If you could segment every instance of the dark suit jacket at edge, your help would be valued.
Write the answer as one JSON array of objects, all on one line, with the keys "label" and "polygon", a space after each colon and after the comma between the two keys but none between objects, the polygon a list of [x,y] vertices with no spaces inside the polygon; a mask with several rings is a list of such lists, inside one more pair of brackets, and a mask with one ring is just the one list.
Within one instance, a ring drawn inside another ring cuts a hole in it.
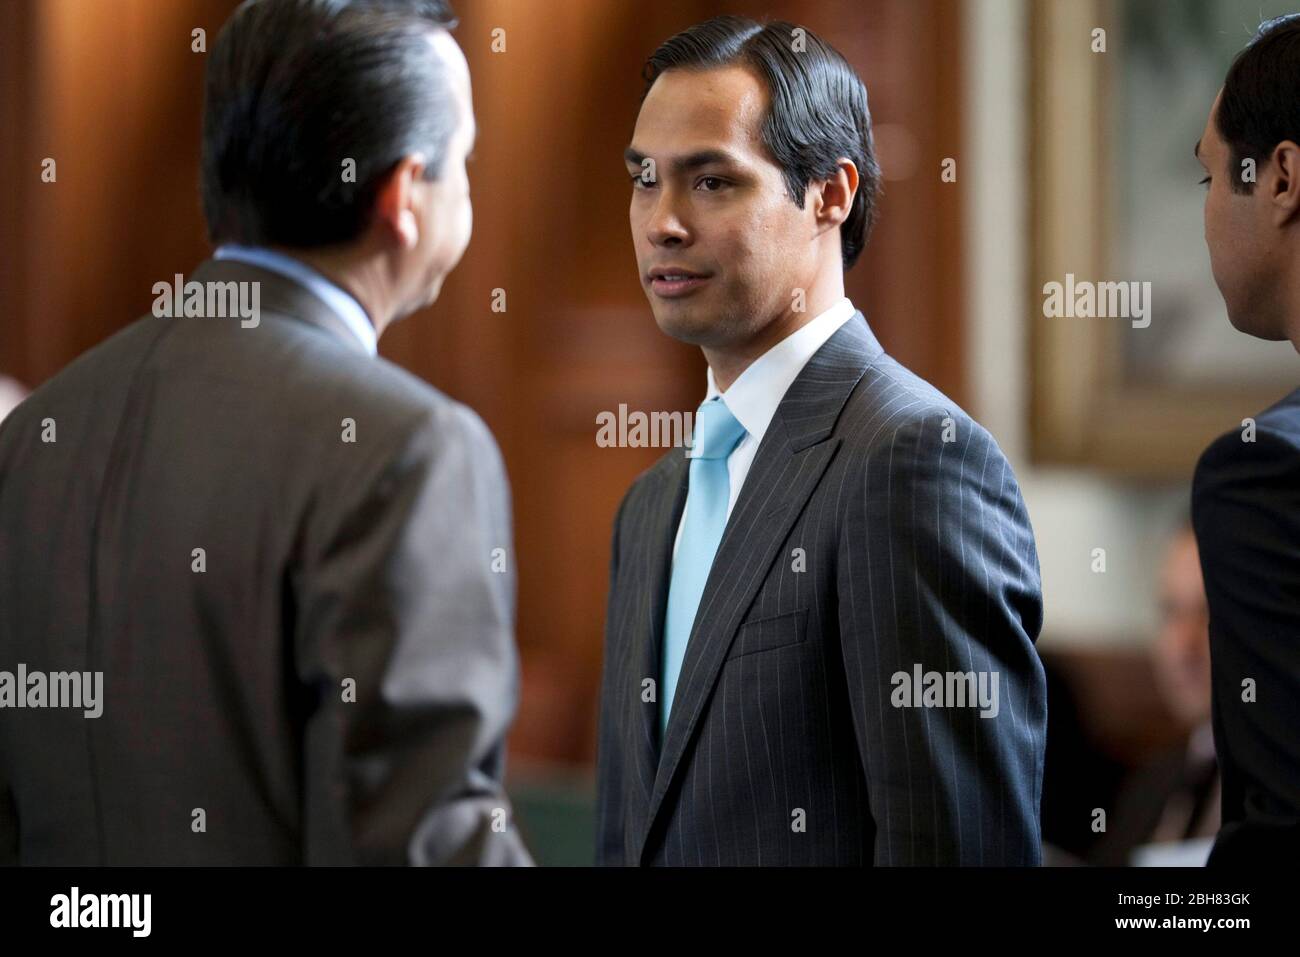
[{"label": "dark suit jacket at edge", "polygon": [[[1209,861],[1210,867],[1271,863],[1292,868],[1300,857],[1300,390],[1255,417],[1254,441],[1243,441],[1243,430],[1232,430],[1213,443],[1198,462],[1193,485],[1193,520],[1208,599],[1212,681],[1212,717],[1216,750],[1222,777],[1222,826]],[[1250,680],[1254,700],[1242,700]]]}]

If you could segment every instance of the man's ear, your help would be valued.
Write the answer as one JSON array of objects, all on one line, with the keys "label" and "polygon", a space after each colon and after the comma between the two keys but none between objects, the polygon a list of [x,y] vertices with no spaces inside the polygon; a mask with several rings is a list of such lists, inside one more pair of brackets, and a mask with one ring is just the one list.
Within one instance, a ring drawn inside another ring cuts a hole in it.
[{"label": "man's ear", "polygon": [[816,192],[815,215],[819,226],[830,228],[837,227],[847,219],[851,211],[859,182],[857,167],[850,159],[842,157],[837,162],[836,171],[829,177],[818,184],[819,188]]},{"label": "man's ear", "polygon": [[374,221],[404,249],[411,249],[419,242],[419,220],[415,185],[420,182],[425,168],[425,157],[421,154],[411,154],[398,161],[381,180],[375,196]]},{"label": "man's ear", "polygon": [[1264,185],[1272,205],[1275,225],[1284,225],[1300,215],[1300,146],[1289,140],[1284,140],[1275,147],[1271,155]]}]

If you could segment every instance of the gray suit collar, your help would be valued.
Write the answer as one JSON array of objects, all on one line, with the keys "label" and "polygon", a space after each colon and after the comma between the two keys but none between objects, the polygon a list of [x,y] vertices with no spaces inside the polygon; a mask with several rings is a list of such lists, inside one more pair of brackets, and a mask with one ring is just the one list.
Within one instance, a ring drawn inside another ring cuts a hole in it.
[{"label": "gray suit collar", "polygon": [[310,324],[326,332],[350,350],[369,357],[369,353],[342,319],[321,299],[305,287],[285,276],[242,261],[210,258],[203,261],[186,279],[199,282],[260,282],[260,307],[263,312],[281,315]]}]

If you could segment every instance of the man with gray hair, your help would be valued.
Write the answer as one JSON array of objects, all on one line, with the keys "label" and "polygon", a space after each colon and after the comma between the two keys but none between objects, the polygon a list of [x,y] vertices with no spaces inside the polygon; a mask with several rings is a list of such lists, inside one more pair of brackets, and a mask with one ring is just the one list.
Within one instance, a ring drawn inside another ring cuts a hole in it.
[{"label": "man with gray hair", "polygon": [[[125,328],[43,385],[3,423],[0,441],[0,661],[32,673],[102,673],[103,713],[94,720],[19,688],[22,704],[0,720],[0,861],[28,864],[529,864],[502,785],[505,735],[514,714],[518,684],[508,487],[497,445],[477,415],[375,354],[385,327],[432,302],[467,245],[472,224],[465,163],[475,135],[467,62],[448,31],[455,23],[442,0],[247,0],[226,24],[209,57],[203,130],[202,196],[215,255],[159,299],[174,304]],[[240,305],[237,316],[209,312],[213,288]]]}]

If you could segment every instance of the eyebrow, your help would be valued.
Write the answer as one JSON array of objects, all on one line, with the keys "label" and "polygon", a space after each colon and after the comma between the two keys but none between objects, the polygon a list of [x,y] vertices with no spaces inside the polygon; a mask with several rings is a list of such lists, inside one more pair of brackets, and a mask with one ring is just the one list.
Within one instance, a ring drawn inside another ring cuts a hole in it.
[{"label": "eyebrow", "polygon": [[[687,172],[710,165],[739,165],[738,160],[731,154],[723,150],[707,149],[674,158],[669,165],[672,172]],[[647,159],[646,155],[629,146],[624,153],[625,161],[629,164],[639,166]]]},{"label": "eyebrow", "polygon": [[1198,139],[1195,145],[1194,150],[1194,157],[1199,160],[1199,150],[1201,141]]}]

